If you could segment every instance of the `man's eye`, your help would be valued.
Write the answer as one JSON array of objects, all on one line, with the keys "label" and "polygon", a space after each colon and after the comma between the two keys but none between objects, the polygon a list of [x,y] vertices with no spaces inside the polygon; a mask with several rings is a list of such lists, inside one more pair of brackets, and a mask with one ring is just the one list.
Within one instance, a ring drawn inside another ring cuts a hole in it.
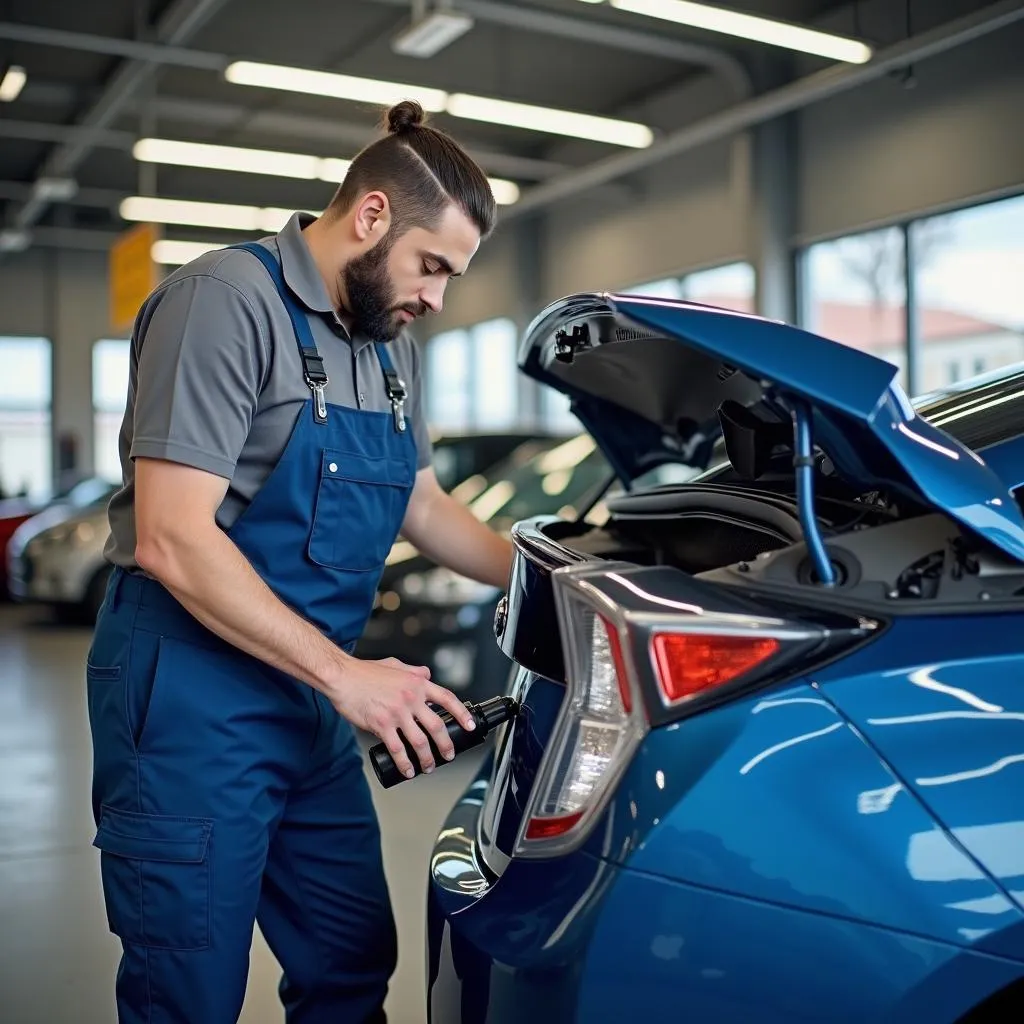
[{"label": "man's eye", "polygon": [[429,276],[437,272],[439,266],[435,264],[424,263],[424,273]]}]

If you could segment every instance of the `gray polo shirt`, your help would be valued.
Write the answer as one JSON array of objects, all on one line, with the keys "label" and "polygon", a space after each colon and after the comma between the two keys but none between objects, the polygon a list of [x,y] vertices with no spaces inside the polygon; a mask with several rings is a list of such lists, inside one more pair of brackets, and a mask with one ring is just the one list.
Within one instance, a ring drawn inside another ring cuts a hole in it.
[{"label": "gray polo shirt", "polygon": [[[289,315],[265,268],[253,255],[239,250],[217,250],[171,273],[145,302],[137,318],[131,344],[127,406],[118,444],[125,483],[109,504],[110,535],[105,554],[115,564],[135,570],[134,458],[142,456],[182,463],[229,479],[228,490],[215,518],[227,530],[256,495],[283,453],[302,405],[310,399]],[[350,334],[334,309],[300,230],[314,219],[310,214],[295,214],[279,234],[261,242],[280,257],[285,282],[310,314],[310,326],[330,381],[325,393],[328,403],[390,413],[383,375],[374,347],[366,337]],[[407,386],[406,412],[417,447],[418,469],[431,464],[431,445],[424,414],[418,348],[405,332],[388,347],[396,370]]]}]

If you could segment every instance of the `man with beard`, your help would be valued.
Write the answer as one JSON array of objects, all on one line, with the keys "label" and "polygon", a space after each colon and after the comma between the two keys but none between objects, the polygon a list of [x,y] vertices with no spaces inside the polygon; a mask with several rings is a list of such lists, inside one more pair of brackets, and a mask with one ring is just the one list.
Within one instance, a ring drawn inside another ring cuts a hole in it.
[{"label": "man with beard", "polygon": [[470,729],[474,722],[454,695],[431,681],[424,667],[353,658],[387,554],[399,531],[441,565],[503,587],[512,548],[441,490],[432,471],[416,348],[402,329],[416,317],[440,311],[447,282],[462,274],[495,221],[495,205],[486,177],[453,140],[425,124],[420,106],[406,101],[388,112],[388,133],[359,154],[322,217],[295,214],[277,236],[208,254],[171,274],[143,304],[133,331],[127,409],[120,437],[123,486],[110,504],[107,555],[114,568],[86,665],[94,760],[92,795],[108,920],[124,949],[115,987],[119,1021],[224,1024],[237,1019],[243,1002],[254,922],[258,923],[284,970],[280,991],[290,1024],[379,1021],[397,954],[395,928],[382,866],[379,833],[353,726],[381,737],[406,775],[413,771],[401,739],[407,738],[425,772],[435,767],[427,735],[447,759],[454,750],[435,708],[447,709]]}]

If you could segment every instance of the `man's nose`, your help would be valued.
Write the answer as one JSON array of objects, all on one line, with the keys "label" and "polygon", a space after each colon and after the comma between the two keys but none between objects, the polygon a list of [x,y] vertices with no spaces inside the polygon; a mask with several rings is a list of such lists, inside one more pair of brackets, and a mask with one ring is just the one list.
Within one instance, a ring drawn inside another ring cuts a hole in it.
[{"label": "man's nose", "polygon": [[438,282],[432,282],[422,290],[419,297],[421,302],[430,310],[437,315],[442,311],[444,290],[445,286],[444,282],[436,281]]}]

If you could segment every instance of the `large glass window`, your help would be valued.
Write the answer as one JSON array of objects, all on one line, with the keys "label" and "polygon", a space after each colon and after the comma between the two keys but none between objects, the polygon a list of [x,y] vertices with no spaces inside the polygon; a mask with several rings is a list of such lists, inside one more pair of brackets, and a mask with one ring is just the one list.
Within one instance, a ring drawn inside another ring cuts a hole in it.
[{"label": "large glass window", "polygon": [[5,496],[24,494],[37,498],[48,496],[52,490],[52,354],[50,340],[39,337],[0,337],[0,492]]},{"label": "large glass window", "polygon": [[480,429],[496,430],[512,426],[516,422],[518,411],[518,374],[516,365],[518,334],[515,322],[505,317],[478,324],[470,333],[474,368],[472,397],[475,405],[474,425]]},{"label": "large glass window", "polygon": [[470,423],[471,411],[471,357],[468,332],[464,330],[454,330],[435,336],[427,345],[426,373],[427,377],[427,402],[428,418],[432,426],[441,431],[457,431],[466,429]]},{"label": "large glass window", "polygon": [[749,313],[755,310],[755,270],[751,264],[740,262],[690,274],[681,280],[682,297],[693,301]]},{"label": "large glass window", "polygon": [[92,358],[92,390],[94,445],[94,463],[96,476],[118,483],[122,477],[118,446],[118,440],[126,407],[129,375],[130,341],[105,339],[94,343]]},{"label": "large glass window", "polygon": [[479,323],[471,328],[454,330],[437,335],[427,343],[426,368],[426,384],[428,419],[433,427],[441,431],[496,430],[513,426],[517,420],[519,411],[516,361],[518,334],[515,322],[505,317]]},{"label": "large glass window", "polygon": [[917,391],[927,393],[1024,359],[1024,196],[915,222],[909,228],[916,297],[918,340],[916,361]]},{"label": "large glass window", "polygon": [[901,228],[895,227],[847,237],[811,246],[804,254],[802,270],[803,299],[802,322],[809,331],[870,353],[899,367],[901,381],[906,387],[906,303],[904,234]]}]

